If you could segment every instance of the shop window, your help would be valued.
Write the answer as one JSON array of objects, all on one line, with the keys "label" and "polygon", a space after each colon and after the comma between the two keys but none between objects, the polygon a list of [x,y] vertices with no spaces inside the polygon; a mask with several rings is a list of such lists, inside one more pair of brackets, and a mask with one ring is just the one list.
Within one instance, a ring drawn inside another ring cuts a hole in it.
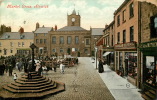
[{"label": "shop window", "polygon": [[144,79],[145,83],[146,83],[150,85],[155,86],[156,80],[156,72],[157,68],[156,70],[157,65],[157,61],[156,57],[152,56],[146,56],[146,63],[145,68],[144,72],[145,70],[144,74],[145,72],[144,76],[145,75],[144,77],[145,81]]},{"label": "shop window", "polygon": [[150,26],[151,38],[156,38],[157,36],[157,15],[153,16],[150,18]]},{"label": "shop window", "polygon": [[125,69],[128,69],[126,70],[127,72],[125,73],[129,74],[127,75],[135,79],[137,78],[137,53],[133,52],[135,53],[126,53],[125,56],[125,66],[129,67]]}]

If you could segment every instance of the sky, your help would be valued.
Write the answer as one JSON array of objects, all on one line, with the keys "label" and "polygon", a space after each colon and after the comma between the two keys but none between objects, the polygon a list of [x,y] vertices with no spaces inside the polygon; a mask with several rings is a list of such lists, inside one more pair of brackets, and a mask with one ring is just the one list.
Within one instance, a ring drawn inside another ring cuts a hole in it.
[{"label": "sky", "polygon": [[[113,14],[118,7],[125,1],[123,0],[0,0],[0,25],[4,24],[7,26],[11,26],[12,30],[12,32],[16,32],[22,27],[24,28],[25,32],[30,32],[35,30],[36,25],[37,21],[40,25],[41,28],[44,24],[45,27],[53,27],[57,24],[58,29],[63,27],[67,25],[67,14],[71,14],[74,9],[75,9],[77,14],[78,13],[78,11],[81,16],[81,27],[82,27],[88,30],[91,28],[89,27],[96,28],[104,28],[106,24],[110,24],[113,20]],[[33,7],[37,5],[44,6],[49,6],[46,8],[35,8]],[[7,5],[20,6],[20,8],[6,8],[9,6]],[[31,6],[33,8],[22,8],[23,5],[27,6]]]}]

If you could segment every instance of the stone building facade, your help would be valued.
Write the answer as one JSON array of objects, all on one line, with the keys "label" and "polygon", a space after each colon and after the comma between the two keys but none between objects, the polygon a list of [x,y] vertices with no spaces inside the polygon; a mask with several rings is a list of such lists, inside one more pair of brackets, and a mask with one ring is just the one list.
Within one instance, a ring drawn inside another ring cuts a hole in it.
[{"label": "stone building facade", "polygon": [[104,30],[103,29],[104,34],[103,32],[104,36],[102,37],[104,37],[103,52],[103,57],[106,65],[107,63],[111,68],[112,69],[114,70],[114,33],[115,29],[114,26],[115,28],[114,24],[115,26],[114,21],[113,21],[108,25],[107,24]]},{"label": "stone building facade", "polygon": [[44,27],[39,27],[39,23],[36,23],[36,31],[34,33],[34,44],[38,47],[34,50],[36,50],[35,54],[37,58],[39,58],[43,57],[48,56],[48,48],[46,47],[48,47],[47,43],[48,45],[48,32],[53,30],[53,28],[51,27],[46,27],[42,26]]},{"label": "stone building facade", "polygon": [[139,4],[141,13],[139,13],[141,17],[139,20],[140,20],[139,26],[141,26],[140,28],[139,41],[139,45],[138,54],[139,58],[138,61],[140,62],[138,66],[140,66],[139,69],[140,67],[139,73],[142,73],[140,74],[139,75],[139,87],[141,87],[143,92],[142,97],[144,97],[146,99],[155,100],[156,96],[156,92],[157,80],[156,82],[157,76],[157,41],[157,6],[150,3],[144,2],[143,2]]},{"label": "stone building facade", "polygon": [[91,33],[90,31],[85,29],[80,26],[81,24],[81,18],[79,14],[76,14],[76,12],[74,9],[72,13],[73,14],[67,15],[67,26],[64,27],[57,30],[51,31],[48,34],[48,41],[47,45],[48,49],[48,55],[50,56],[55,55],[60,56],[67,55],[71,55],[77,57],[81,56],[82,57],[87,56],[91,56],[91,47],[90,49],[91,41]]},{"label": "stone building facade", "polygon": [[31,50],[29,46],[33,43],[34,35],[32,32],[25,32],[21,34],[22,33],[16,32],[6,32],[1,36],[0,41],[0,56],[10,56],[15,55],[24,56],[28,56],[31,52]]}]

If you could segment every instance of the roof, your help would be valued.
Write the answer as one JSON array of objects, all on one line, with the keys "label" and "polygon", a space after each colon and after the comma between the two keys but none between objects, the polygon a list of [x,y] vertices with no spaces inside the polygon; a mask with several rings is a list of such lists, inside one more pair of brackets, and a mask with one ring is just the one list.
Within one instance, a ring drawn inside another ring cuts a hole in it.
[{"label": "roof", "polygon": [[124,1],[114,13],[115,16],[127,3],[131,0],[124,0]]},{"label": "roof", "polygon": [[87,30],[79,26],[66,26],[57,30],[58,31],[85,31]]},{"label": "roof", "polygon": [[103,32],[104,28],[91,28],[91,35],[103,35]]},{"label": "roof", "polygon": [[5,32],[0,38],[1,39],[11,39],[9,40],[14,39],[34,39],[34,33],[32,32],[25,32],[21,34],[18,32]]},{"label": "roof", "polygon": [[47,33],[52,30],[52,27],[41,27],[37,29],[34,33]]}]

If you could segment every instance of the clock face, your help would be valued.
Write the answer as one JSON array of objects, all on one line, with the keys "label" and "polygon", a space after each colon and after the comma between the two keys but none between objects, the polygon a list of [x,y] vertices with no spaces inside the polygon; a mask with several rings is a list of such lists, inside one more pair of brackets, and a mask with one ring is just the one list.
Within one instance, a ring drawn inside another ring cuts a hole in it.
[{"label": "clock face", "polygon": [[76,21],[75,20],[75,18],[72,18],[72,22]]}]

